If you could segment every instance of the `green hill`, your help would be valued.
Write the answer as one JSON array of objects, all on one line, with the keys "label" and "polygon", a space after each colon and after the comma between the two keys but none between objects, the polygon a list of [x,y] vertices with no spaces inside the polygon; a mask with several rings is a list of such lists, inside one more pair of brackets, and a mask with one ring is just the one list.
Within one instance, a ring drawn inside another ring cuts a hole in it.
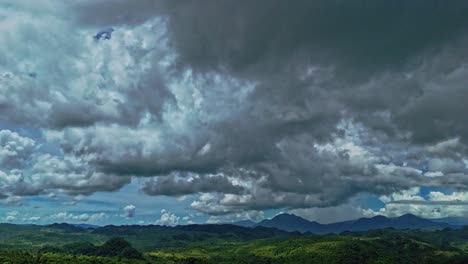
[{"label": "green hill", "polygon": [[194,225],[174,227],[150,226],[109,226],[92,229],[70,227],[65,224],[46,226],[23,226],[7,224],[0,224],[0,263],[161,263],[317,263],[369,263],[373,264],[396,263],[438,264],[453,263],[468,263],[468,228],[452,229],[448,228],[436,231],[424,230],[396,229],[392,228],[357,232],[344,232],[339,235],[317,235],[285,232],[272,228],[260,227],[252,228],[229,225]]}]

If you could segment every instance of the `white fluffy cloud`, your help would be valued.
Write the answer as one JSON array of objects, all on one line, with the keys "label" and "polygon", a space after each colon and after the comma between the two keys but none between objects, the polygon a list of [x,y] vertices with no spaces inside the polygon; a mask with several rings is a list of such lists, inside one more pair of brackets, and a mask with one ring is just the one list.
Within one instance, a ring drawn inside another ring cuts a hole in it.
[{"label": "white fluffy cloud", "polygon": [[468,213],[467,205],[468,203],[468,192],[452,192],[448,194],[438,191],[430,191],[423,197],[420,192],[420,188],[417,187],[406,190],[397,192],[387,196],[380,197],[380,200],[386,203],[384,207],[374,211],[367,210],[367,213],[384,215],[390,217],[396,217],[408,213],[414,214],[422,217],[429,218],[460,217],[465,217]]},{"label": "white fluffy cloud", "polygon": [[250,210],[248,211],[223,215],[213,215],[208,218],[206,222],[206,223],[210,224],[223,223],[228,223],[246,220],[249,220],[254,222],[258,222],[264,219],[264,215],[263,211],[260,211]]},{"label": "white fluffy cloud", "polygon": [[32,222],[36,222],[40,220],[42,218],[38,216],[34,216],[27,218],[23,218],[23,221]]},{"label": "white fluffy cloud", "polygon": [[16,133],[9,130],[0,130],[0,167],[5,169],[6,168],[13,168],[22,166],[26,162],[28,161],[28,157],[31,155],[34,150],[36,145],[35,141],[27,137],[23,137]]},{"label": "white fluffy cloud", "polygon": [[59,213],[53,214],[47,217],[51,220],[54,221],[63,221],[84,222],[96,222],[104,219],[109,216],[106,215],[108,214],[102,213],[98,213],[90,214],[86,213],[80,214],[76,214],[65,212],[61,212]]},{"label": "white fluffy cloud", "polygon": [[17,211],[11,211],[6,213],[6,218],[4,219],[8,222],[13,222],[17,220],[18,218],[19,212]]},{"label": "white fluffy cloud", "polygon": [[364,217],[370,217],[375,216],[375,212],[369,209],[363,209],[357,205],[345,204],[341,204],[341,205],[323,208],[318,208],[296,209],[290,210],[289,213],[294,214],[303,218],[311,221],[315,221],[324,224],[358,219]]},{"label": "white fluffy cloud", "polygon": [[155,221],[155,224],[159,225],[174,226],[179,224],[180,217],[171,212],[166,210],[167,209],[162,209],[161,212],[160,217],[159,219]]},{"label": "white fluffy cloud", "polygon": [[135,206],[131,204],[126,206],[123,209],[125,213],[125,217],[130,218],[134,217],[135,216],[136,206]]},{"label": "white fluffy cloud", "polygon": [[[9,157],[1,159],[5,162],[8,160],[9,166],[5,165],[0,168],[0,188],[4,197],[8,197],[7,202],[19,201],[22,196],[40,194],[55,189],[61,189],[70,194],[87,194],[101,190],[106,190],[110,191],[115,190],[130,182],[130,177],[120,176],[114,176],[96,171],[88,166],[88,163],[82,159],[71,156],[55,156],[47,153],[35,152],[26,149],[35,145],[33,140],[26,137],[22,137],[17,134],[7,130],[0,130],[0,134],[5,135],[10,135],[15,141],[11,139],[2,141],[7,145],[2,152]],[[23,145],[14,142],[26,142]],[[12,151],[12,146],[16,146],[16,150]]]},{"label": "white fluffy cloud", "polygon": [[22,213],[18,211],[9,211],[7,212],[6,212],[4,217],[0,217],[0,220],[6,222],[19,223],[17,222],[30,223],[35,223],[41,220],[41,217],[39,216],[32,216],[28,213]]}]

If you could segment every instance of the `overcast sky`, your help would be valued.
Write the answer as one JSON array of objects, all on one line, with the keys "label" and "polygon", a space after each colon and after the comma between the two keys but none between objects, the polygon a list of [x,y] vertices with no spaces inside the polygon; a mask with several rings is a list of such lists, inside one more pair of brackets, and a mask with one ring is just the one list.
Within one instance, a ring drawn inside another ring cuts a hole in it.
[{"label": "overcast sky", "polygon": [[75,1],[43,0],[1,0],[0,9],[0,221],[19,223],[83,222],[94,224],[178,224],[228,222],[247,219],[257,221],[282,212],[289,212],[324,223],[382,214],[391,217],[412,213],[426,218],[468,217],[468,15],[468,1],[413,0],[409,1],[366,0],[347,1],[333,0],[252,0],[187,0],[173,1],[133,0],[79,0]]}]

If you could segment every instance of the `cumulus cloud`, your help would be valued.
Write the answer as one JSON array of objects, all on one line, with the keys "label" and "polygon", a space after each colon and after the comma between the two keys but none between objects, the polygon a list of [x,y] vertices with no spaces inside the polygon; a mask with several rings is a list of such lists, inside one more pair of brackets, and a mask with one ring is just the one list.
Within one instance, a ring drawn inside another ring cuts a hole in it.
[{"label": "cumulus cloud", "polygon": [[36,222],[40,220],[42,218],[38,216],[34,216],[27,218],[23,218],[23,221],[34,222]]},{"label": "cumulus cloud", "polygon": [[369,209],[363,209],[359,205],[347,204],[342,204],[337,206],[322,208],[316,208],[294,209],[289,211],[289,213],[299,216],[303,218],[311,221],[315,221],[324,224],[358,219],[364,217],[370,217],[375,216],[375,212]]},{"label": "cumulus cloud", "polygon": [[99,191],[112,191],[117,189],[130,182],[130,177],[120,176],[114,176],[96,171],[92,168],[88,168],[86,161],[79,159],[53,156],[48,154],[40,155],[34,160],[34,164],[31,169],[31,177],[33,182],[37,185],[38,190],[43,188],[56,189],[61,189],[65,190],[70,194],[87,194]]},{"label": "cumulus cloud", "polygon": [[19,196],[10,196],[5,200],[7,204],[12,205],[22,205],[22,198]]},{"label": "cumulus cloud", "polygon": [[123,209],[125,213],[125,217],[130,218],[134,217],[135,216],[136,206],[135,206],[131,204],[126,206]]},{"label": "cumulus cloud", "polygon": [[263,211],[248,210],[250,211],[246,211],[237,213],[222,215],[213,215],[208,218],[206,222],[206,223],[210,224],[223,223],[228,223],[246,220],[254,221],[255,222],[259,222],[264,219],[264,215]]},{"label": "cumulus cloud", "polygon": [[[420,186],[446,187],[462,191],[468,190],[467,148],[468,126],[460,113],[466,112],[467,47],[468,4],[459,0],[452,5],[443,5],[437,0],[404,2],[384,1],[296,1],[292,4],[274,0],[250,2],[144,1],[104,1],[68,3],[57,1],[38,1],[33,4],[22,1],[12,1],[0,6],[1,24],[0,58],[0,122],[18,127],[34,126],[41,134],[35,138],[5,129],[0,131],[0,188],[3,198],[43,194],[58,190],[73,195],[116,190],[129,183],[132,177],[153,177],[141,187],[146,194],[177,196],[195,194],[192,209],[218,217],[225,217],[268,209],[340,208],[359,193],[367,193],[385,196]],[[161,214],[161,224],[177,224],[180,218],[168,212]],[[111,38],[98,42],[92,37],[110,26],[113,30]],[[51,144],[60,150],[55,152],[40,148],[40,144]],[[299,211],[306,215],[317,214],[313,211]],[[399,201],[387,205],[398,206]]]},{"label": "cumulus cloud", "polygon": [[22,158],[24,165],[4,170],[0,170],[0,188],[8,203],[17,203],[21,201],[21,196],[36,195],[44,193],[52,189],[60,189],[71,195],[82,194],[89,194],[97,191],[104,190],[110,191],[115,190],[130,182],[130,177],[122,176],[113,176],[96,171],[88,166],[86,161],[72,157],[55,156],[47,153],[36,152]]},{"label": "cumulus cloud", "polygon": [[415,187],[406,190],[402,190],[389,195],[379,197],[379,199],[386,204],[382,208],[374,210],[370,209],[365,210],[365,215],[384,215],[390,217],[396,217],[408,213],[414,214],[422,217],[429,218],[462,217],[466,216],[468,213],[466,206],[468,199],[468,193],[464,191],[449,192],[445,193],[438,191],[430,191],[425,195],[422,194],[419,187]]},{"label": "cumulus cloud", "polygon": [[36,145],[35,141],[27,137],[23,137],[16,133],[9,130],[0,130],[0,168],[14,168],[21,167],[24,163],[28,161],[28,157],[32,154]]},{"label": "cumulus cloud", "polygon": [[6,213],[6,218],[4,219],[8,222],[13,222],[17,220],[18,218],[19,212],[17,211],[11,211]]},{"label": "cumulus cloud", "polygon": [[56,193],[52,192],[48,194],[47,193],[47,198],[51,200],[57,200],[58,198]]},{"label": "cumulus cloud", "polygon": [[48,216],[49,219],[53,221],[63,221],[84,222],[94,222],[102,220],[109,216],[106,215],[108,214],[102,213],[98,213],[90,214],[86,213],[80,214],[76,214],[65,212],[62,212],[54,214]]},{"label": "cumulus cloud", "polygon": [[1,217],[1,220],[7,222],[18,222],[29,223],[33,223],[37,222],[41,220],[41,217],[39,216],[30,216],[29,214],[21,213],[18,211],[9,211],[5,213],[5,217]]},{"label": "cumulus cloud", "polygon": [[185,178],[177,175],[172,174],[165,177],[159,177],[153,180],[146,181],[142,189],[144,193],[151,195],[162,195],[173,196],[197,193],[208,193],[212,192],[233,193],[241,193],[243,189],[240,185],[234,185],[226,176],[220,175],[196,175]]},{"label": "cumulus cloud", "polygon": [[180,217],[171,212],[166,210],[167,209],[162,209],[160,214],[160,218],[154,222],[157,225],[174,226],[179,224]]}]

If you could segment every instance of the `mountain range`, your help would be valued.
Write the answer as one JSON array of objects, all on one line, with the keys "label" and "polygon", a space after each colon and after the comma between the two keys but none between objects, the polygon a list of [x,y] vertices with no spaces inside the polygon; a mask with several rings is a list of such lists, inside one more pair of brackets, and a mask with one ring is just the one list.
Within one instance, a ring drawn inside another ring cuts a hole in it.
[{"label": "mountain range", "polygon": [[[316,235],[309,232],[292,232],[256,225],[261,224],[243,220],[242,225],[254,225],[254,227],[245,227],[228,224],[202,224],[171,226],[149,225],[109,225],[91,228],[87,225],[60,223],[45,225],[19,225],[8,223],[0,223],[0,263],[68,263],[72,264],[95,263],[119,263],[123,264],[140,263],[256,263],[372,263],[464,264],[468,263],[468,254],[465,250],[468,245],[468,227],[457,229],[447,228],[437,231],[414,229],[399,229],[391,228],[363,231],[343,232],[338,235]],[[372,226],[383,227],[391,223],[400,223],[399,227],[404,226],[431,228],[440,228],[446,225],[433,226],[434,222],[409,215],[396,218],[378,217],[342,222],[341,225],[354,225],[355,229]],[[264,222],[271,223],[286,221],[291,228],[295,224],[306,228],[311,222],[296,216],[284,214]],[[336,227],[338,223],[333,223],[330,227]]]},{"label": "mountain range", "polygon": [[418,217],[411,214],[407,214],[394,218],[389,218],[381,215],[369,218],[361,218],[354,220],[325,224],[321,224],[314,221],[309,221],[296,215],[283,213],[276,216],[271,219],[267,219],[257,223],[247,220],[231,223],[232,224],[245,227],[269,227],[290,232],[298,231],[299,232],[304,233],[308,232],[316,234],[339,233],[346,231],[364,231],[387,228],[404,229],[413,229],[436,230],[447,228],[459,228],[460,225],[449,224],[440,219],[438,220],[430,220]]}]

